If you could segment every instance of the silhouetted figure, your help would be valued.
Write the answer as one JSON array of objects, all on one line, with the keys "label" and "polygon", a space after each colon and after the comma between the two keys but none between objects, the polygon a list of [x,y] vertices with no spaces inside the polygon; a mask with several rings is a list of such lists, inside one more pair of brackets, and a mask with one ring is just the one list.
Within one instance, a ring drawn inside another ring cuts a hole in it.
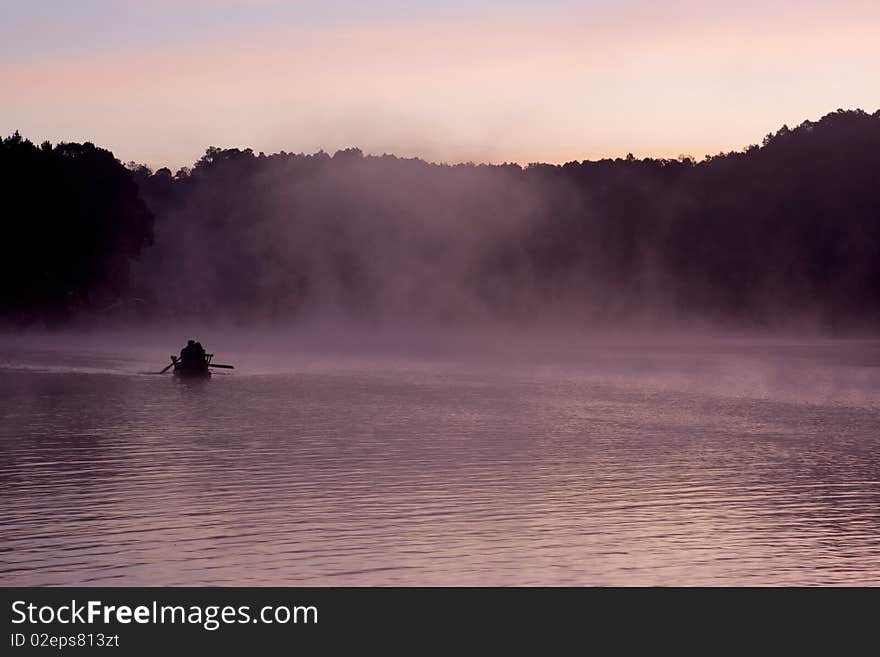
[{"label": "silhouetted figure", "polygon": [[[180,352],[180,358],[172,357],[175,376],[203,378],[210,376],[209,366],[213,354],[206,354],[204,349],[200,343],[193,340],[188,340],[187,344]],[[227,367],[223,365],[217,365],[220,367]]]},{"label": "silhouetted figure", "polygon": [[194,340],[190,339],[180,353],[180,362],[183,367],[188,368],[195,368],[203,365],[205,358],[205,352],[200,343],[195,342]]},{"label": "silhouetted figure", "polygon": [[204,364],[206,361],[206,352],[200,342],[196,342],[193,346],[193,356],[194,362],[200,365]]}]

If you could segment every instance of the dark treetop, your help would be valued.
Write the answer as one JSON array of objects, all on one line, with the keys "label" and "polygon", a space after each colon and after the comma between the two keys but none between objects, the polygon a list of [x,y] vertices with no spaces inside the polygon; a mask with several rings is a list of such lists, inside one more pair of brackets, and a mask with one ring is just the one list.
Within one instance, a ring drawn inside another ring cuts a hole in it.
[{"label": "dark treetop", "polygon": [[108,310],[130,295],[129,262],[151,243],[153,217],[143,201],[133,177],[110,153],[91,144],[60,144],[53,147],[47,142],[38,147],[16,133],[0,142],[0,192],[2,196],[2,228],[4,249],[0,263],[0,314],[16,322],[27,324],[39,319],[52,323],[62,321],[79,312]]}]

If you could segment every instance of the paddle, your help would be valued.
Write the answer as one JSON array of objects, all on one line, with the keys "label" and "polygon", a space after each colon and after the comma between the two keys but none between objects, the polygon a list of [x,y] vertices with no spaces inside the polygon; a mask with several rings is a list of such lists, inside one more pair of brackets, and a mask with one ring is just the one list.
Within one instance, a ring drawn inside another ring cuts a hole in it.
[{"label": "paddle", "polygon": [[[218,364],[207,362],[208,367],[212,367],[228,369],[234,369],[234,365],[222,364]],[[159,374],[163,374],[167,371],[179,361],[175,356],[171,356],[172,363],[165,367]],[[213,354],[207,354],[206,358],[209,362],[213,355]]]},{"label": "paddle", "polygon": [[173,355],[171,358],[172,360],[171,364],[170,364],[160,371],[159,374],[163,374],[169,369],[176,363],[176,359]]}]

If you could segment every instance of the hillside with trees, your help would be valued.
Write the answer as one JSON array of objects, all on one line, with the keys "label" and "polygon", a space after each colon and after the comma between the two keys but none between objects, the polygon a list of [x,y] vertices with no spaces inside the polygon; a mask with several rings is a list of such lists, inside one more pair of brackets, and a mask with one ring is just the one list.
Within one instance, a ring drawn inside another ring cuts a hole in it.
[{"label": "hillside with trees", "polygon": [[133,163],[124,168],[110,154],[87,143],[37,147],[16,135],[3,141],[0,160],[6,204],[3,227],[13,254],[7,258],[0,312],[20,324],[44,319],[119,312],[160,319],[207,318],[237,322],[289,321],[328,310],[365,321],[411,319],[447,324],[489,321],[568,322],[580,325],[696,319],[728,325],[775,326],[799,317],[832,328],[880,325],[880,112],[841,111],[782,130],[743,150],[694,159],[610,159],[563,164],[444,165],[386,155],[366,156],[355,148],[331,154],[255,153],[249,150],[210,148],[191,169],[153,171]]}]

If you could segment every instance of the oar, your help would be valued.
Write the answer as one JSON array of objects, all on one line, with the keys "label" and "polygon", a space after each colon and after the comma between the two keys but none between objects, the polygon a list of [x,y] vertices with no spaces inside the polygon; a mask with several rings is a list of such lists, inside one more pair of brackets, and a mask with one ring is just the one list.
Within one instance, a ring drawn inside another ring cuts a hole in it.
[{"label": "oar", "polygon": [[163,374],[169,369],[176,364],[176,360],[173,356],[171,357],[172,361],[171,364],[170,364],[160,371],[159,374]]},{"label": "oar", "polygon": [[234,365],[223,364],[209,363],[209,367],[223,368],[228,369],[234,369]]}]

